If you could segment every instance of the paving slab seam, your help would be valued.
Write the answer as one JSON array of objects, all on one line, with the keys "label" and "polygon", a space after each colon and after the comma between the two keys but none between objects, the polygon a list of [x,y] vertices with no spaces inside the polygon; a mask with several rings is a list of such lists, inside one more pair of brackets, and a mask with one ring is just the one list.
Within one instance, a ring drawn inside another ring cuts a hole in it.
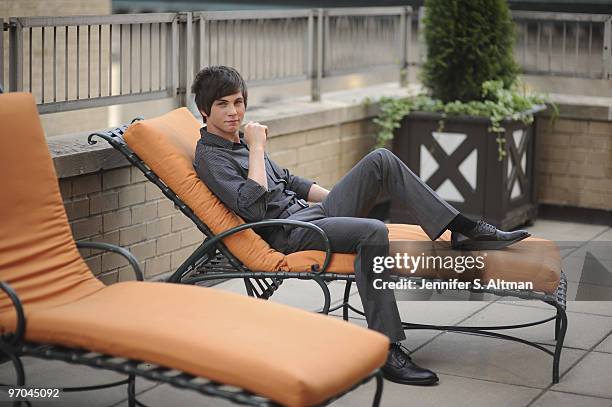
[{"label": "paving slab seam", "polygon": [[[351,320],[362,321],[366,321],[365,317],[355,317],[349,316],[349,321]],[[330,313],[329,316],[332,316],[342,318],[343,316],[343,315],[339,313],[340,314],[334,313]]]},{"label": "paving slab seam", "polygon": [[568,257],[572,254],[579,250],[581,248],[587,245],[587,244],[595,239],[600,236],[608,232],[612,228],[608,228],[598,233],[592,237],[588,240],[584,241],[581,245],[577,247],[573,250],[562,257],[562,259],[564,259]]},{"label": "paving slab seam", "polygon": [[472,380],[476,380],[489,383],[501,384],[506,385],[519,387],[523,387],[529,389],[540,390],[544,390],[540,387],[527,385],[523,384],[509,383],[497,380],[487,379],[480,377],[464,376],[456,374],[444,372],[440,375],[458,377]]},{"label": "paving slab seam", "polygon": [[[603,400],[612,400],[612,398],[597,396],[590,394],[577,393],[565,391],[551,389],[549,388],[550,389],[545,389],[540,392],[535,398],[528,403],[525,407],[529,407],[531,406],[540,399],[546,394],[551,391],[553,392],[560,393],[575,395],[587,397],[600,399]],[[612,403],[611,406],[612,407]]]},{"label": "paving slab seam", "polygon": [[[446,331],[439,331],[439,333],[434,336],[430,339],[426,341],[422,344],[413,349],[410,349],[410,353],[414,353],[437,338],[446,333]],[[451,326],[457,326],[492,304],[492,302],[488,303],[454,324]],[[361,317],[349,317],[349,321],[352,319],[356,320],[365,321],[365,318]],[[329,314],[337,317],[341,317],[343,315]],[[426,331],[429,329],[422,329]]]},{"label": "paving slab seam", "polygon": [[[560,383],[568,373],[591,353],[600,353],[593,350],[600,345],[612,332],[612,329],[600,340],[589,349],[580,357],[577,358],[575,362],[570,365],[565,372],[560,373],[559,381]],[[551,388],[555,385],[551,382],[543,391],[543,392],[534,398],[526,407],[530,406],[547,392],[552,389],[552,390],[562,392]],[[566,391],[562,393],[577,394],[592,397],[598,397],[592,395],[573,393]]]},{"label": "paving slab seam", "polygon": [[[136,393],[136,398],[164,384],[165,383],[154,383],[152,386],[146,389],[138,391],[137,389]],[[107,407],[117,407],[128,404],[127,403],[128,399],[127,397],[125,398],[120,401],[109,406]],[[184,389],[181,390],[189,391],[190,390]],[[127,404],[122,404],[122,403],[126,403]]]},{"label": "paving slab seam", "polygon": [[[567,349],[574,350],[590,352],[591,351],[603,353],[612,353],[612,352],[599,351],[595,351],[594,348],[588,349],[571,346],[565,345],[564,344],[563,349]],[[597,346],[607,339],[607,338],[612,332],[608,332],[604,336],[595,347]],[[553,346],[549,343],[539,341],[531,341],[540,345]],[[595,314],[586,314],[590,315],[601,316],[601,317],[612,318],[612,316],[607,315]],[[567,311],[567,314],[585,314],[583,313],[571,311]],[[542,310],[544,308],[536,307],[530,307],[530,308]],[[503,304],[502,302],[501,306],[502,305],[514,306],[514,304]],[[524,328],[516,328],[510,331],[524,329]],[[549,321],[548,324],[554,321]],[[526,327],[527,329],[531,327]]]},{"label": "paving slab seam", "polygon": [[[504,303],[503,300],[500,304],[504,305],[517,306],[536,309],[545,309],[540,306],[534,305],[524,304],[520,303],[521,301],[514,303]],[[580,311],[566,311],[567,313],[580,314],[584,314],[593,316],[597,316],[609,318],[612,318],[612,316],[610,315],[590,312]],[[501,297],[504,298],[508,298],[506,297]],[[611,302],[609,301],[604,301],[607,302]],[[552,307],[551,305],[551,309],[553,309]],[[530,301],[532,300],[527,300]]]},{"label": "paving slab seam", "polygon": [[[427,341],[422,345],[424,345],[444,334],[446,333],[445,331],[441,331],[438,333],[431,339]],[[347,322],[351,322],[351,320],[366,321],[366,319],[364,318],[353,317],[349,317],[349,321]],[[421,346],[414,348],[414,349],[406,347],[407,348],[408,348],[410,354],[414,353],[416,351],[422,347],[423,346]],[[342,318],[342,315],[338,315],[330,314],[336,317]]]},{"label": "paving slab seam", "polygon": [[549,391],[554,391],[554,392],[567,394],[583,396],[587,397],[596,398],[604,400],[612,400],[612,397],[604,397],[591,394],[572,392],[564,390],[556,390],[552,389]]},{"label": "paving slab seam", "polygon": [[[472,313],[467,316],[451,326],[458,326],[478,313],[482,311],[494,303],[492,302],[488,302],[488,303],[481,308],[480,308],[476,310]],[[436,335],[419,346],[418,345],[415,349],[411,350],[411,353],[415,352],[421,349],[425,346],[427,345],[437,338],[447,333],[446,331],[440,331],[440,333]]]},{"label": "paving slab seam", "polygon": [[608,318],[612,318],[612,316],[610,315],[595,313],[586,312],[572,311],[567,311],[567,313],[580,314],[584,314],[588,315],[597,316]]},{"label": "paving slab seam", "polygon": [[602,353],[611,353],[609,352],[604,352],[596,351],[595,349],[601,344],[610,336],[612,335],[612,330],[611,330],[606,334],[604,335],[602,339],[589,350],[589,352]]}]

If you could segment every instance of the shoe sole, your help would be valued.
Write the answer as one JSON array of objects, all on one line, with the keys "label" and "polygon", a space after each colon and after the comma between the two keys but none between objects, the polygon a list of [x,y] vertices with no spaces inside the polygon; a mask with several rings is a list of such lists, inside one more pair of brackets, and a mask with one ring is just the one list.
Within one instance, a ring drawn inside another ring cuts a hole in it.
[{"label": "shoe sole", "polygon": [[408,385],[427,386],[431,386],[436,384],[439,382],[439,378],[437,377],[433,380],[419,380],[411,379],[413,380],[402,379],[386,375],[383,371],[383,376],[386,380],[399,384]]},{"label": "shoe sole", "polygon": [[[474,242],[459,244],[451,249],[458,250],[476,251],[481,250],[499,250],[507,247],[513,244],[523,240],[531,236],[531,234],[527,234],[510,241],[492,241]],[[484,244],[485,247],[480,246]]]}]

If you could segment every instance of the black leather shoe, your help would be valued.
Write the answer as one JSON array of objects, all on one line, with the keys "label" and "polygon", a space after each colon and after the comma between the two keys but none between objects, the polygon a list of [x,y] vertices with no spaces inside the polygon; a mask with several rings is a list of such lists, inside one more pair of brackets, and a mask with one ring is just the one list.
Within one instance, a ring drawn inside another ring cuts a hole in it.
[{"label": "black leather shoe", "polygon": [[491,225],[479,219],[475,228],[468,233],[463,234],[458,232],[453,231],[451,235],[451,245],[452,249],[473,251],[474,250],[497,250],[502,249],[512,244],[531,236],[527,231],[520,230],[509,232],[502,231]]},{"label": "black leather shoe", "polygon": [[399,384],[416,385],[432,385],[438,382],[438,378],[436,374],[428,369],[422,368],[412,362],[410,356],[402,349],[401,345],[395,343],[391,345],[386,363],[381,369],[384,377],[388,380]]}]

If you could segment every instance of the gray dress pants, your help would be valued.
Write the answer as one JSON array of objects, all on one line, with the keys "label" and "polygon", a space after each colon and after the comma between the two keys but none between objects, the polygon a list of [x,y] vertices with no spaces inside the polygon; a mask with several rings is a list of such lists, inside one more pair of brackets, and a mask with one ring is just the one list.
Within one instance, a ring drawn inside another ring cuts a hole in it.
[{"label": "gray dress pants", "polygon": [[[388,231],[384,223],[378,220],[365,218],[381,196],[389,196],[393,199],[403,201],[418,223],[432,240],[436,239],[459,212],[441,198],[390,151],[385,149],[377,149],[366,156],[347,173],[333,188],[323,202],[312,205],[289,216],[288,219],[311,222],[325,231],[330,239],[332,252],[345,253],[357,253],[355,261],[355,278],[369,328],[387,335],[392,342],[402,341],[405,337],[393,291],[371,289],[375,275],[370,267],[361,266],[373,264],[373,256],[387,256],[389,249]],[[289,253],[305,250],[324,250],[323,243],[317,233],[304,228],[294,228],[289,231],[284,252]]]}]

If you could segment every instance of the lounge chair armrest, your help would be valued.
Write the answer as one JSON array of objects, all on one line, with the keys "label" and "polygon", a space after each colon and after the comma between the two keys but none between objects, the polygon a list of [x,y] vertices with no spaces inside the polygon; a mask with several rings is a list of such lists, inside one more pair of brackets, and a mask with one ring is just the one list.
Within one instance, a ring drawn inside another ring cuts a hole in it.
[{"label": "lounge chair armrest", "polygon": [[132,267],[138,281],[144,281],[144,275],[141,269],[135,256],[127,250],[121,247],[112,244],[99,242],[86,242],[82,241],[76,243],[78,248],[88,248],[109,251],[119,254],[126,258]]},{"label": "lounge chair armrest", "polygon": [[246,229],[251,229],[260,227],[283,226],[288,225],[307,228],[313,230],[319,234],[324,242],[326,255],[323,265],[317,269],[317,268],[313,266],[313,272],[317,274],[321,274],[325,272],[331,259],[331,246],[328,238],[325,232],[320,227],[308,222],[284,219],[269,219],[261,221],[243,224],[225,231],[206,240],[192,255],[193,256],[198,258],[202,255],[209,252],[211,249],[223,239],[229,236]]},{"label": "lounge chair armrest", "polygon": [[19,344],[22,340],[25,332],[26,322],[25,315],[21,301],[18,296],[16,292],[12,289],[10,285],[4,282],[0,281],[0,288],[10,299],[15,309],[17,320],[16,328],[14,333],[2,334],[2,342],[10,344],[15,345]]},{"label": "lounge chair armrest", "polygon": [[123,143],[125,144],[123,140],[123,134],[127,127],[127,125],[123,127],[119,127],[111,131],[91,133],[88,137],[88,144],[93,145],[97,144],[97,141],[92,138],[99,137],[105,140],[115,148],[120,149]]},{"label": "lounge chair armrest", "polygon": [[137,116],[129,124],[125,124],[115,128],[111,130],[97,132],[89,134],[88,138],[88,142],[91,146],[97,144],[97,141],[92,138],[99,137],[105,140],[114,147],[120,149],[122,145],[125,145],[125,141],[123,140],[123,136],[127,129],[130,125],[137,121],[144,120],[143,116]]}]

